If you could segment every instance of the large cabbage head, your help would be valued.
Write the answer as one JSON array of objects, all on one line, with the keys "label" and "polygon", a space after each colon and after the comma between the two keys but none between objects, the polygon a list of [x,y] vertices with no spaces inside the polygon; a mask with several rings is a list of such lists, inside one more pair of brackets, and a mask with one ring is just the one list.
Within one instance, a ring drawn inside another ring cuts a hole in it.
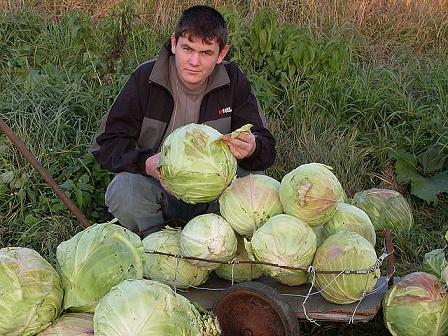
[{"label": "large cabbage head", "polygon": [[60,314],[63,295],[60,278],[58,274],[53,267],[34,250],[28,248],[14,247],[0,249],[0,335],[34,335],[49,326],[53,320]]},{"label": "large cabbage head", "polygon": [[386,228],[390,228],[397,232],[403,231],[409,231],[412,227],[414,222],[411,208],[405,198],[398,192],[394,190],[373,188],[368,190],[362,191],[355,194],[352,201],[352,204],[365,211],[371,220],[376,230],[382,230]]},{"label": "large cabbage head", "polygon": [[[215,269],[215,273],[221,278],[232,281],[237,282],[249,281],[261,277],[263,273],[261,266],[256,264],[242,263],[235,263],[233,264],[223,264]],[[239,261],[248,261],[250,260],[244,246],[244,242],[242,237],[237,237],[238,242],[237,251],[235,258]]]},{"label": "large cabbage head", "polygon": [[345,230],[355,232],[367,239],[374,247],[376,243],[376,236],[375,229],[368,215],[362,210],[352,205],[344,203],[339,203],[333,216],[323,227],[323,237],[325,239],[339,231]]},{"label": "large cabbage head", "polygon": [[344,201],[345,193],[340,183],[336,177],[331,171],[331,167],[318,163],[310,163],[301,165],[290,172],[283,177],[279,190],[280,198],[285,213],[297,217],[306,223],[311,226],[317,226],[326,222],[332,217],[336,209],[338,203]]},{"label": "large cabbage head", "polygon": [[63,309],[75,312],[93,312],[98,301],[114,286],[125,279],[143,278],[144,248],[139,236],[123,227],[110,222],[102,224],[96,224],[80,232],[70,239],[61,243],[57,248],[57,258],[63,285],[65,292],[63,304]]},{"label": "large cabbage head", "polygon": [[[178,259],[174,257],[148,253],[145,253],[145,258],[144,275],[149,278],[177,288],[187,288],[191,286],[197,286],[205,282],[208,278],[209,272],[191,263],[184,259]],[[143,245],[146,251],[155,251],[179,255],[181,254],[180,245],[180,238],[181,230],[167,227],[165,229],[148,235],[143,241]]]},{"label": "large cabbage head", "polygon": [[275,215],[283,213],[283,209],[280,200],[278,192],[281,183],[270,177],[265,175],[250,175],[244,177],[235,179],[232,183],[222,194],[219,199],[220,209],[220,214],[226,219],[236,232],[243,236],[251,237],[257,228],[264,224],[269,218]]},{"label": "large cabbage head", "polygon": [[194,306],[184,297],[175,293],[168,285],[149,280],[125,280],[116,286],[101,300],[96,308],[94,316],[94,324],[95,336],[120,336],[124,335],[141,336],[151,335],[164,336],[216,336],[220,335],[220,328],[216,318],[208,314],[202,316]]},{"label": "large cabbage head", "polygon": [[448,335],[448,302],[446,289],[441,283],[438,278],[430,274],[422,272],[417,272],[404,276],[398,283],[388,290],[383,300],[383,313],[385,324],[393,336],[441,336]]},{"label": "large cabbage head", "polygon": [[317,287],[321,290],[322,296],[328,301],[338,304],[347,304],[355,302],[362,298],[364,291],[368,292],[373,289],[380,275],[378,269],[371,273],[363,274],[345,274],[321,273],[318,271],[334,271],[357,270],[366,270],[375,265],[377,258],[375,250],[372,244],[367,240],[355,232],[344,231],[340,231],[326,239],[321,246],[317,249],[313,262],[316,272],[315,278]]},{"label": "large cabbage head", "polygon": [[[250,242],[245,239],[245,246],[249,256],[253,260],[276,264],[282,266],[296,267],[305,269],[309,267],[313,259],[314,254],[316,250],[316,236],[311,227],[306,224],[297,218],[289,215],[281,214],[270,218],[266,223],[255,232]],[[280,282],[291,286],[303,284],[308,281],[308,276],[305,271],[297,270],[290,270],[278,267],[261,265],[263,272]]]},{"label": "large cabbage head", "polygon": [[63,315],[54,321],[52,325],[39,334],[39,336],[90,336],[94,335],[93,320],[93,314],[83,313],[68,313]]},{"label": "large cabbage head", "polygon": [[[235,256],[237,249],[237,239],[235,233],[232,228],[225,219],[218,215],[214,214],[204,214],[196,217],[189,221],[182,230],[180,238],[180,245],[181,251],[184,256],[200,258],[210,260],[228,262]],[[210,270],[217,268],[220,264],[205,261],[201,261],[188,259],[188,261],[205,269]]]},{"label": "large cabbage head", "polygon": [[231,183],[235,176],[237,168],[237,161],[230,151],[228,145],[218,138],[222,137],[220,132],[206,125],[190,124],[177,129],[166,138],[161,148],[160,165],[161,180],[174,196],[190,204],[209,202],[218,198],[227,186]]}]

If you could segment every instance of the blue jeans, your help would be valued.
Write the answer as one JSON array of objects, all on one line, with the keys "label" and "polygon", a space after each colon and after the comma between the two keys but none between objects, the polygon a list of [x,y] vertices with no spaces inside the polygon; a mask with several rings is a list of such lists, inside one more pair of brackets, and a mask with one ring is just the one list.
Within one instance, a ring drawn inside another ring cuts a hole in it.
[{"label": "blue jeans", "polygon": [[138,234],[143,237],[161,229],[167,221],[175,219],[178,224],[184,224],[193,218],[201,214],[208,213],[217,213],[219,210],[219,205],[217,201],[192,205],[177,199],[162,188],[159,182],[154,178],[126,172],[121,172],[116,175],[108,186],[105,196],[105,203],[110,213],[119,221],[121,225]]},{"label": "blue jeans", "polygon": [[[176,220],[177,224],[185,224],[194,217],[206,213],[219,213],[219,204],[217,200],[209,203],[201,203],[193,205],[189,204],[177,199],[162,188],[158,180],[151,177],[125,172],[121,172],[116,175],[108,186],[105,196],[105,204],[112,215],[117,218],[121,225],[144,237],[163,228],[169,220]],[[251,173],[256,174],[263,174],[263,171],[257,171],[251,172],[238,166],[237,176],[242,177]]]}]

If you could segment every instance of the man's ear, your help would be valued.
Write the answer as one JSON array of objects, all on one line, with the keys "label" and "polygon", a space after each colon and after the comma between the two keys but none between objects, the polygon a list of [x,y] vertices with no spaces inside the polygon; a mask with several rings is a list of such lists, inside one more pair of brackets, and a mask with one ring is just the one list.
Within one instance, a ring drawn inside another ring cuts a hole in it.
[{"label": "man's ear", "polygon": [[219,53],[218,58],[216,62],[216,64],[218,64],[222,63],[223,60],[227,54],[229,50],[229,49],[228,45],[225,45],[221,51]]},{"label": "man's ear", "polygon": [[175,53],[175,51],[177,42],[175,36],[174,32],[171,36],[171,51],[174,55]]}]

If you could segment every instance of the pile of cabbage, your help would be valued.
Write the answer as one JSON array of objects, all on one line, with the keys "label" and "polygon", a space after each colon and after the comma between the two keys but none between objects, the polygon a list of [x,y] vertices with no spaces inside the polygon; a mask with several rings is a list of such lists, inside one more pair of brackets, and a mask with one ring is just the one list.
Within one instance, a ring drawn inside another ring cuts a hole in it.
[{"label": "pile of cabbage", "polygon": [[[113,222],[93,225],[58,246],[56,253],[57,264],[53,267],[33,250],[22,248],[5,248],[0,250],[0,283],[8,285],[0,287],[0,335],[109,335],[220,335],[219,323],[212,314],[200,312],[195,306],[177,292],[177,288],[188,288],[203,285],[212,274],[232,282],[249,281],[265,275],[291,287],[311,282],[326,300],[338,304],[354,303],[374,288],[380,275],[377,263],[375,230],[390,228],[397,232],[409,231],[413,224],[412,212],[404,197],[394,190],[372,189],[358,192],[350,201],[331,167],[320,163],[302,164],[288,173],[279,181],[266,175],[254,174],[236,177],[237,162],[217,131],[207,126],[191,124],[174,131],[162,145],[160,173],[163,184],[177,197],[188,203],[195,203],[215,201],[219,203],[219,213],[198,215],[181,228],[168,227],[142,238]],[[447,276],[446,261],[436,266],[437,253],[427,258],[440,274]],[[395,316],[395,301],[391,296],[388,316]],[[250,124],[235,132],[248,132]],[[429,314],[422,319],[435,319]]]},{"label": "pile of cabbage", "polygon": [[128,335],[194,335],[215,336],[220,335],[220,328],[217,320],[212,314],[200,312],[192,303],[165,284],[143,278],[146,266],[143,243],[138,235],[112,222],[93,225],[58,246],[56,251],[57,265],[53,266],[32,249],[20,247],[9,247],[0,249],[0,326],[0,335],[19,335],[68,336],[99,335],[111,336]]},{"label": "pile of cabbage", "polygon": [[[379,268],[375,268],[378,257],[375,250],[376,230],[390,228],[398,232],[411,229],[413,222],[412,212],[405,198],[396,191],[384,189],[372,189],[359,192],[350,201],[331,167],[320,163],[303,164],[286,174],[280,182],[266,175],[251,174],[243,177],[235,177],[234,163],[227,160],[228,154],[226,145],[220,141],[220,135],[206,126],[190,124],[172,134],[162,146],[161,161],[161,180],[175,196],[189,203],[219,201],[219,214],[205,214],[192,219],[186,226],[175,233],[171,227],[144,239],[148,269],[147,276],[174,287],[196,286],[206,281],[211,272],[222,278],[233,281],[253,280],[263,275],[271,277],[284,284],[295,286],[310,282],[317,286],[323,297],[332,303],[345,304],[357,301],[374,288],[379,277]],[[168,232],[179,237],[167,244],[160,244],[155,241],[158,236],[167,236]],[[172,258],[154,253],[162,250],[166,253],[184,256],[188,258]],[[192,265],[208,272],[201,275],[196,271],[189,271]],[[190,280],[184,278],[186,274],[191,274]],[[346,273],[354,270],[359,274]]]},{"label": "pile of cabbage", "polygon": [[[341,184],[329,166],[319,163],[302,164],[285,175],[280,182],[268,176],[251,174],[243,177],[236,177],[237,165],[227,146],[221,139],[221,134],[209,126],[192,124],[180,128],[171,134],[162,145],[160,169],[162,182],[176,197],[190,203],[219,201],[219,214],[205,214],[192,219],[178,234],[179,238],[168,250],[165,243],[163,250],[174,255],[180,254],[192,258],[174,261],[165,256],[149,253],[146,257],[148,276],[175,287],[196,286],[208,276],[189,269],[193,265],[208,272],[214,271],[218,276],[235,281],[252,280],[263,274],[291,286],[300,285],[310,281],[317,285],[326,299],[332,302],[342,304],[354,302],[374,287],[379,276],[379,269],[372,269],[378,259],[375,251],[376,235],[375,231],[390,227],[396,231],[410,230],[413,224],[412,212],[405,198],[396,191],[384,189],[372,189],[359,192],[349,201]],[[169,234],[165,232],[145,238],[145,250],[154,252],[161,248],[154,237]],[[364,274],[350,274],[341,272],[347,270],[357,271],[370,270]],[[245,125],[237,132],[248,132],[251,125]],[[185,279],[185,274],[191,274],[191,280]],[[258,265],[246,264],[254,260]],[[284,268],[276,266],[292,267],[298,270]]]}]

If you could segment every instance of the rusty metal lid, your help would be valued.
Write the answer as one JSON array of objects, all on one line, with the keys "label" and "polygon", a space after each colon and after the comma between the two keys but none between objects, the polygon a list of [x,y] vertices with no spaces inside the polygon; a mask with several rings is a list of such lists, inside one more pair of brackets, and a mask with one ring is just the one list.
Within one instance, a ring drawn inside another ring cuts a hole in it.
[{"label": "rusty metal lid", "polygon": [[289,305],[282,298],[280,294],[271,287],[261,283],[248,281],[232,286],[220,300],[215,305],[213,310],[218,319],[222,329],[222,336],[299,336],[299,327],[297,318]]}]

